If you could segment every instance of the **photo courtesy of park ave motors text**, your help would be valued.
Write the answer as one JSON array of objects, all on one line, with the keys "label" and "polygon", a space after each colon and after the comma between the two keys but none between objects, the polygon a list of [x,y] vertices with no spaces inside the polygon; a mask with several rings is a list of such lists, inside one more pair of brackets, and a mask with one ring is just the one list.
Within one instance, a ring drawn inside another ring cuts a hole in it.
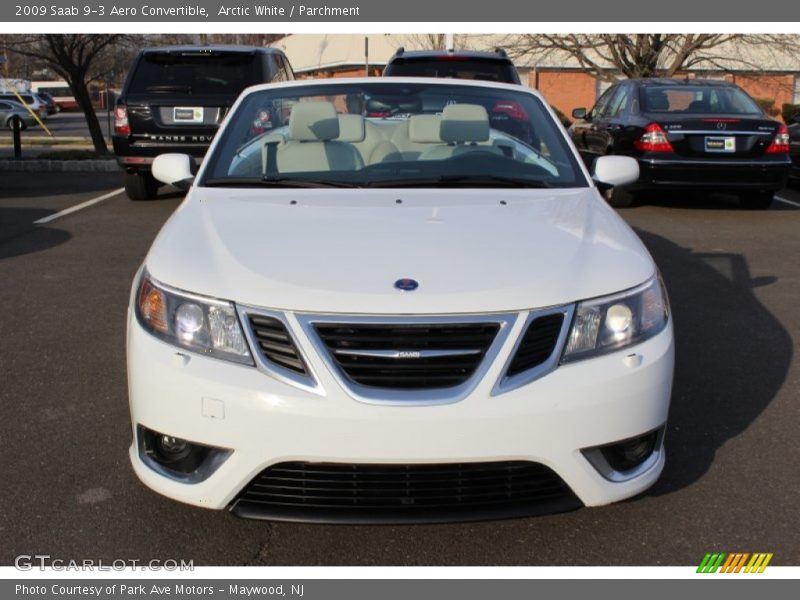
[{"label": "photo courtesy of park ave motors text", "polygon": [[0,281],[3,383],[0,387],[0,437],[14,455],[1,469],[12,485],[0,490],[0,563],[25,570],[83,559],[157,565],[360,565],[691,566],[699,572],[755,571],[800,564],[798,446],[800,374],[795,349],[800,333],[800,188],[800,34],[549,34],[525,33],[261,34],[0,34]]}]

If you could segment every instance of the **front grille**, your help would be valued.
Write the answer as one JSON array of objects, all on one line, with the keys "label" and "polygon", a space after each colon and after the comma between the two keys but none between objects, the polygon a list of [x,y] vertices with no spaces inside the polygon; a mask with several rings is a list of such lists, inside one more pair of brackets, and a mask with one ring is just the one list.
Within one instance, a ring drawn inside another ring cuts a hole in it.
[{"label": "front grille", "polygon": [[492,343],[500,327],[498,322],[479,322],[475,323],[409,324],[389,324],[315,323],[315,330],[329,352],[335,364],[349,380],[363,386],[404,390],[432,389],[454,387],[464,383],[474,374]]},{"label": "front grille", "polygon": [[278,366],[303,375],[309,375],[308,370],[291,336],[282,322],[277,318],[261,315],[249,315],[249,323],[259,350],[265,359]]},{"label": "front grille", "polygon": [[505,461],[481,463],[426,464],[343,464],[296,462],[281,463],[265,469],[244,489],[232,506],[233,513],[244,517],[307,521],[385,522],[433,522],[529,515],[572,509],[581,505],[569,488],[552,470],[541,464],[523,461]]},{"label": "front grille", "polygon": [[530,323],[505,374],[510,377],[516,375],[541,364],[548,360],[555,350],[563,324],[564,316],[561,312],[547,315],[537,318]]}]

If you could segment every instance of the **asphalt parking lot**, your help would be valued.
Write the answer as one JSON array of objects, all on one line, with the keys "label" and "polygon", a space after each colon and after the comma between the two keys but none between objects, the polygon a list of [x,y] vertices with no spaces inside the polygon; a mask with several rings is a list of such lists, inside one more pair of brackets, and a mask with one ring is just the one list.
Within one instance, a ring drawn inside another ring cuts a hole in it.
[{"label": "asphalt parking lot", "polygon": [[[50,115],[43,123],[54,136],[75,137],[89,137],[89,131],[83,111],[74,111],[60,112],[54,115]],[[98,110],[96,114],[103,133],[108,137],[109,123],[113,126],[113,113],[110,118],[105,110]],[[34,136],[39,137],[48,135],[38,124],[22,132],[24,143],[26,137]],[[0,128],[0,138],[11,138],[13,132],[4,128]]]},{"label": "asphalt parking lot", "polygon": [[239,520],[227,514],[182,505],[147,490],[134,476],[126,455],[131,438],[126,391],[124,332],[126,307],[132,277],[158,230],[179,203],[182,195],[170,192],[153,202],[130,202],[122,193],[45,224],[33,224],[65,209],[118,190],[123,182],[118,174],[53,173],[40,175],[1,173],[0,178],[0,381],[0,431],[3,483],[0,487],[0,565],[10,565],[18,554],[45,554],[64,559],[192,559],[198,565],[697,565],[707,551],[774,552],[773,565],[800,565],[800,468],[800,367],[794,351],[800,340],[800,191],[785,189],[767,212],[741,211],[733,199],[722,197],[662,197],[622,213],[648,246],[661,269],[670,292],[677,338],[676,373],[667,441],[667,465],[661,480],[644,495],[615,505],[538,518],[469,524],[394,527],[301,525]]}]

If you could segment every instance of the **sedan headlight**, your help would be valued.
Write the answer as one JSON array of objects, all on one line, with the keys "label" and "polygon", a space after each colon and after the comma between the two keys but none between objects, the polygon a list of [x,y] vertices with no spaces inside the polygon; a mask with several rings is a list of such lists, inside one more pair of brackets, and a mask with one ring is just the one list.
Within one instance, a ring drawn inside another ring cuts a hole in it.
[{"label": "sedan headlight", "polygon": [[669,317],[669,306],[666,292],[660,276],[655,276],[643,285],[621,293],[580,302],[576,307],[569,335],[561,362],[567,362],[590,357],[625,348],[654,336],[664,329]]},{"label": "sedan headlight", "polygon": [[201,296],[167,288],[156,282],[145,272],[142,276],[136,296],[136,315],[139,323],[153,335],[176,346],[207,355],[248,365],[254,364],[233,304],[229,302]]}]

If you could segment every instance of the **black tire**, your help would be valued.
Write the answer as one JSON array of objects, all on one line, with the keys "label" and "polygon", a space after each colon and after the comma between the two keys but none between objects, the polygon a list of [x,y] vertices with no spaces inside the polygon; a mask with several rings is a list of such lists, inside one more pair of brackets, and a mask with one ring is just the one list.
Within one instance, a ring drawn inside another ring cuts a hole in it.
[{"label": "black tire", "polygon": [[769,208],[773,200],[774,192],[751,192],[751,193],[740,194],[739,200],[742,207],[749,210],[764,210]]},{"label": "black tire", "polygon": [[124,178],[124,185],[126,193],[131,200],[135,201],[150,200],[156,198],[158,190],[158,183],[150,173],[137,174],[139,173],[125,173]]},{"label": "black tire", "polygon": [[614,187],[606,193],[606,199],[610,206],[617,209],[629,208],[633,206],[635,202],[635,197],[634,193],[623,187]]},{"label": "black tire", "polygon": [[[6,125],[9,130],[13,131],[13,117],[11,117],[6,121]],[[20,120],[20,131],[26,130],[27,126],[24,122],[25,121]]]}]

